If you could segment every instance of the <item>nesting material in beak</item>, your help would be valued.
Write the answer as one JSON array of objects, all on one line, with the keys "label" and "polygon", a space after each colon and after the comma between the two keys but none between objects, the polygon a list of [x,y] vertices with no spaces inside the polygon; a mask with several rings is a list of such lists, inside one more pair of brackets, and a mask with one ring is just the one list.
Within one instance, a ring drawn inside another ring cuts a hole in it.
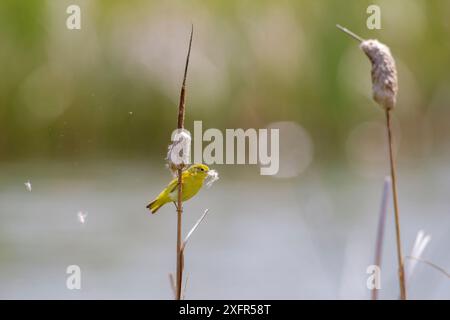
[{"label": "nesting material in beak", "polygon": [[219,176],[217,171],[215,170],[210,170],[209,169],[208,174],[205,180],[206,185],[208,188],[212,186],[213,183],[219,179]]}]

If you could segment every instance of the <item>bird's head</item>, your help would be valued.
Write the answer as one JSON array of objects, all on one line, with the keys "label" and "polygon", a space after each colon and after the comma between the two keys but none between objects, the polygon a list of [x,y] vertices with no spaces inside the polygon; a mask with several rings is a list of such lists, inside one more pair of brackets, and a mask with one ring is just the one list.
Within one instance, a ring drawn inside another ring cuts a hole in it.
[{"label": "bird's head", "polygon": [[199,176],[204,178],[208,175],[209,169],[209,167],[203,164],[192,164],[187,170],[190,174]]}]

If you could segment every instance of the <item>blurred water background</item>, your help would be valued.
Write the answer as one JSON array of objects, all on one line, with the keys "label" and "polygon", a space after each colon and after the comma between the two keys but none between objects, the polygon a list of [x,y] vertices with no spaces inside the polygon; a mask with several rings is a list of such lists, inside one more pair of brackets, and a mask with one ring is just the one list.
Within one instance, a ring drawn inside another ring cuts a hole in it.
[{"label": "blurred water background", "polygon": [[[169,206],[152,217],[144,207],[171,178],[163,163],[170,135],[176,124],[177,105],[190,24],[194,24],[195,34],[188,80],[186,127],[192,129],[194,120],[203,120],[203,128],[280,128],[281,155],[280,172],[276,177],[261,176],[256,165],[212,165],[222,178],[186,204],[185,230],[209,207],[210,214],[192,237],[186,252],[186,271],[189,276],[186,299],[281,298],[368,299],[366,267],[373,263],[376,229],[384,176],[388,173],[383,114],[370,98],[370,64],[354,42],[334,27],[339,22],[366,38],[376,38],[390,45],[399,68],[400,94],[394,121],[398,155],[400,204],[405,254],[409,253],[420,228],[433,237],[423,256],[449,271],[450,181],[450,37],[450,2],[409,0],[377,1],[220,1],[208,4],[198,1],[21,1],[5,0],[0,3],[0,188],[0,298],[111,298],[168,299],[172,297],[167,274],[175,268],[175,210]],[[450,280],[428,266],[419,264],[409,284],[410,298],[450,299]],[[381,298],[396,298],[398,291],[392,209],[389,210],[383,260]],[[66,9],[69,4],[79,4],[82,11],[82,29],[76,31],[65,28]],[[382,30],[366,29],[366,7],[374,2],[382,9]],[[67,290],[65,269],[74,263],[82,269],[82,290]],[[84,225],[76,218],[79,211],[88,213]],[[23,184],[30,181],[31,191]]]}]

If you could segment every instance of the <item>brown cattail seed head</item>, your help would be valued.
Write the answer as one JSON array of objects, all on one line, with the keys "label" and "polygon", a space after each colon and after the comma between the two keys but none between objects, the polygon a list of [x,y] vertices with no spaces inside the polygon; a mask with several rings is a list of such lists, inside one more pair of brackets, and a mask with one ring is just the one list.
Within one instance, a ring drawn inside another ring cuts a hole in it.
[{"label": "brown cattail seed head", "polygon": [[398,85],[397,72],[395,62],[389,48],[377,40],[366,40],[361,42],[360,47],[363,50],[370,60],[372,64],[372,72],[371,70],[372,81],[373,99],[381,106],[385,109],[388,110],[392,109],[396,103],[396,97],[398,90]]}]

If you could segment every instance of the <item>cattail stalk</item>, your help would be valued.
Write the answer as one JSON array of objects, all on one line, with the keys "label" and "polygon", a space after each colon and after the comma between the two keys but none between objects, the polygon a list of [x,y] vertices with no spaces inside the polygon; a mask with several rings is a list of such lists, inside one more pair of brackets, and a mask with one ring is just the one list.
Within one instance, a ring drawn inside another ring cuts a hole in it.
[{"label": "cattail stalk", "polygon": [[[183,276],[184,260],[184,256],[182,248],[182,215],[183,211],[182,202],[182,179],[183,165],[179,165],[177,172],[178,181],[177,210],[177,244],[176,248],[177,252],[176,259],[176,281],[175,285],[176,289],[176,294],[175,296],[176,300],[180,300],[182,297],[182,288]],[[184,129],[185,109],[185,103],[186,81],[189,61],[192,42],[193,32],[193,25],[191,31],[188,50],[185,67],[183,80],[180,95],[179,105],[178,112],[178,117],[177,128],[180,130]]]},{"label": "cattail stalk", "polygon": [[389,152],[391,173],[392,185],[392,190],[394,207],[395,219],[396,238],[397,244],[397,255],[399,268],[398,273],[399,273],[400,291],[400,297],[402,300],[406,300],[406,286],[404,266],[404,262],[401,243],[401,234],[399,211],[397,190],[396,175],[396,169],[394,157],[393,152],[393,148],[391,118],[390,109],[386,109],[386,120],[388,135]]},{"label": "cattail stalk", "polygon": [[406,288],[404,266],[404,261],[402,253],[398,199],[397,191],[396,170],[395,161],[393,151],[393,144],[391,118],[391,112],[396,104],[396,98],[398,90],[398,82],[395,61],[388,47],[376,40],[365,40],[342,26],[337,25],[338,28],[349,35],[356,40],[360,42],[360,48],[367,56],[371,62],[372,66],[371,74],[372,78],[372,91],[373,99],[385,110],[386,118],[386,123],[388,134],[388,139],[393,198],[395,217],[396,240],[397,244],[398,271],[400,290],[400,299],[406,300]]}]

